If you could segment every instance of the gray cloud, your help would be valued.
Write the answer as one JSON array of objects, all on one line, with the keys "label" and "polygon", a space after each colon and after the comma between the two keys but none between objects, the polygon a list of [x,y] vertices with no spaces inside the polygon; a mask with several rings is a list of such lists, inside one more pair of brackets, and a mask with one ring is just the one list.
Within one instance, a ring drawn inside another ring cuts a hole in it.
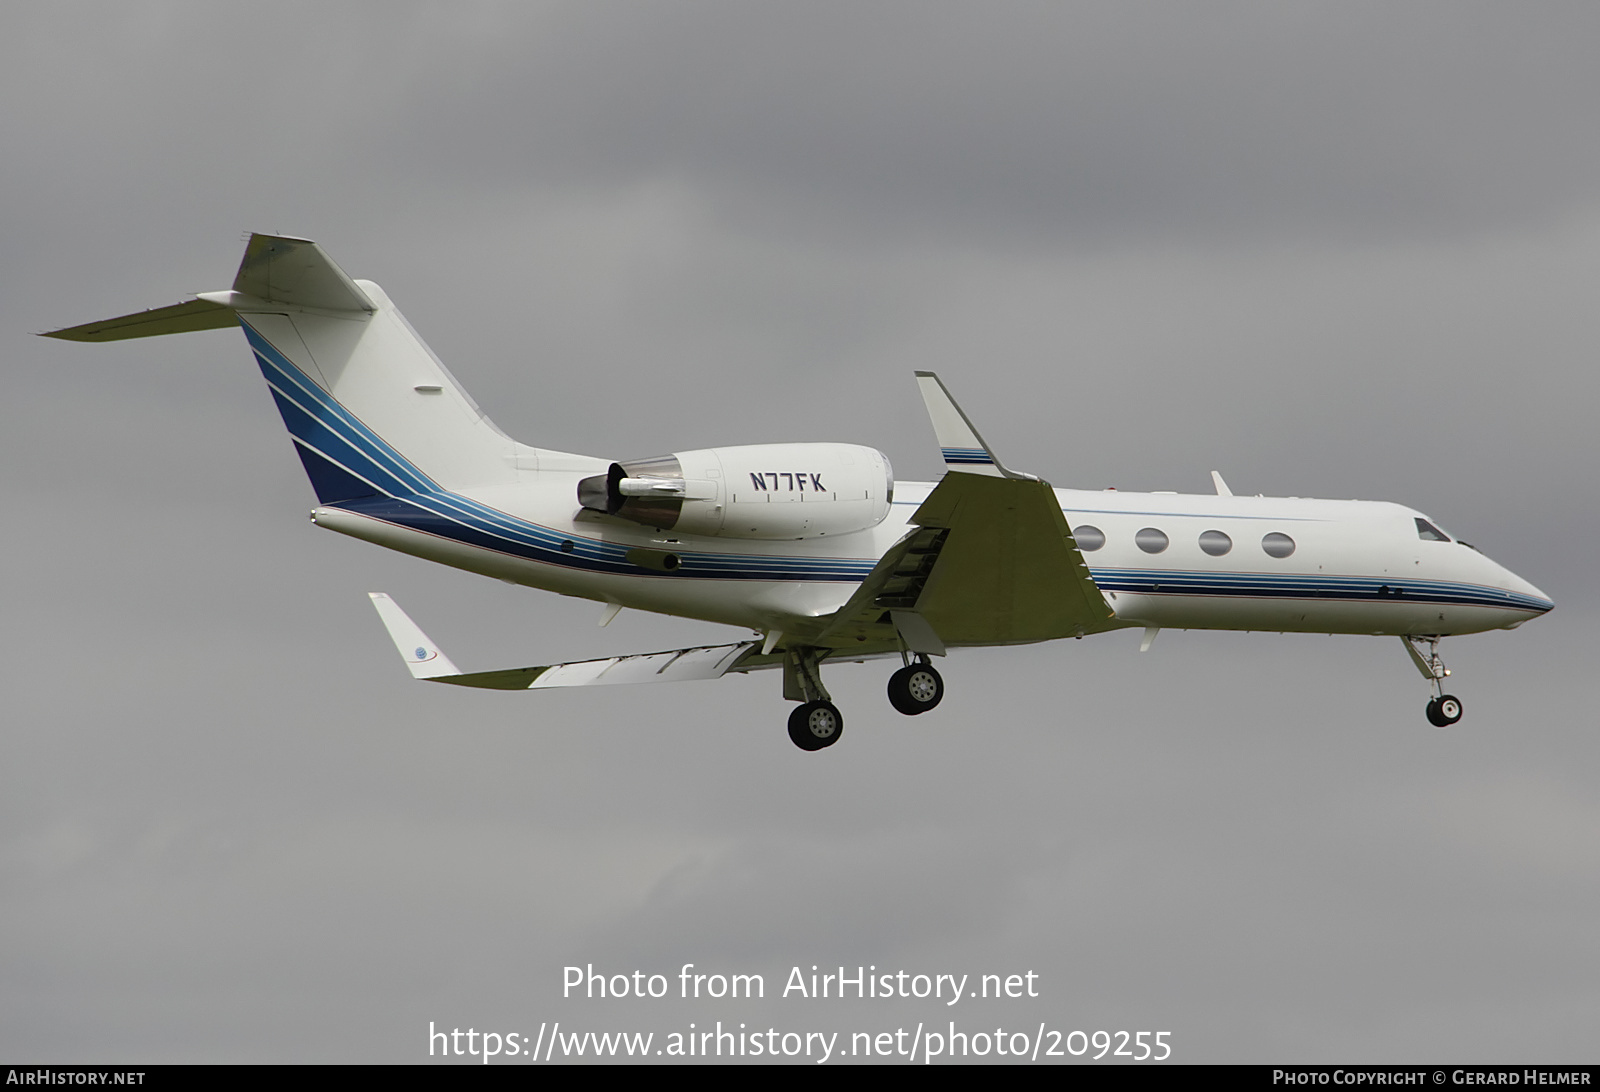
[{"label": "gray cloud", "polygon": [[[1584,1059],[1592,1039],[1596,839],[1587,672],[1596,336],[1590,315],[1600,199],[1587,111],[1595,96],[1590,9],[1575,5],[679,5],[12,6],[0,48],[4,341],[5,747],[0,776],[0,1048],[41,1060],[420,1060],[428,1021],[532,1033],[540,1021],[663,1030],[716,1019],[880,1029],[953,1015],[939,1004],[581,1004],[558,996],[565,965],[761,972],[773,983],[810,964],[1041,974],[1042,1000],[996,1002],[985,1020],[1171,1028],[1179,1060]],[[1214,465],[1242,492],[1379,497],[1420,506],[1556,596],[1552,617],[1449,649],[1468,719],[1446,734],[1422,723],[1423,687],[1394,641],[1168,632],[1142,657],[1131,635],[950,657],[946,704],[915,722],[887,712],[877,667],[840,667],[829,681],[850,722],[844,744],[820,757],[793,753],[773,678],[546,696],[447,692],[407,680],[361,593],[391,590],[468,670],[727,639],[725,628],[627,612],[602,631],[592,604],[520,591],[315,532],[303,518],[312,497],[240,339],[226,334],[74,347],[27,334],[227,285],[249,229],[314,235],[355,275],[380,280],[491,414],[519,439],[615,457],[766,439],[836,439],[881,445],[905,478],[939,472],[908,372],[936,367],[1010,462],[1067,485],[1200,490]]]}]

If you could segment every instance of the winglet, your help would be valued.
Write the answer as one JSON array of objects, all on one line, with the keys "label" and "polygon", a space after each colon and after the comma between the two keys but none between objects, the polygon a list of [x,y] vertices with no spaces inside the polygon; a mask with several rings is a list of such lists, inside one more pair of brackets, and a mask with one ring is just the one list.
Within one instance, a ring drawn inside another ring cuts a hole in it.
[{"label": "winglet", "polygon": [[916,370],[916,377],[948,471],[995,477],[1036,480],[1032,475],[1013,472],[1004,467],[979,435],[969,419],[956,403],[935,373]]},{"label": "winglet", "polygon": [[396,647],[415,679],[438,679],[461,674],[457,668],[397,604],[385,593],[372,591],[369,596]]}]

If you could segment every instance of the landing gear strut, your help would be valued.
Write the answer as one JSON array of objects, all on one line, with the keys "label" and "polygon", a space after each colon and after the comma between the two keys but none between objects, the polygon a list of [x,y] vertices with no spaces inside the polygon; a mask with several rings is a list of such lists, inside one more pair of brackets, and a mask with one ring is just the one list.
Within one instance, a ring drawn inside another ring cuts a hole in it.
[{"label": "landing gear strut", "polygon": [[785,648],[784,671],[784,698],[804,703],[790,713],[788,731],[791,741],[803,751],[816,751],[831,746],[838,741],[843,729],[843,718],[821,681],[820,666],[825,650],[802,647]]},{"label": "landing gear strut", "polygon": [[941,676],[930,664],[926,655],[919,654],[915,663],[910,663],[895,672],[889,679],[887,690],[890,703],[899,712],[906,715],[917,715],[928,711],[939,705],[945,689]]},{"label": "landing gear strut", "polygon": [[[1445,728],[1457,723],[1463,715],[1463,705],[1459,698],[1443,693],[1443,680],[1451,674],[1444,665],[1438,651],[1440,636],[1407,636],[1402,638],[1408,652],[1421,674],[1429,680],[1434,696],[1427,704],[1426,713],[1429,722],[1436,727]],[[1421,645],[1426,645],[1427,653],[1422,652]]]}]

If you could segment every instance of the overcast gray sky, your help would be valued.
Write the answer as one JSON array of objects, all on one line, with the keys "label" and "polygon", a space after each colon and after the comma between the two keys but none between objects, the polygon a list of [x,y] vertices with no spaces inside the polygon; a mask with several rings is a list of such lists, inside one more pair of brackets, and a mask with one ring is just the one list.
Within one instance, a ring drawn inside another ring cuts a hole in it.
[{"label": "overcast gray sky", "polygon": [[[1600,1010],[1600,774],[1590,682],[1600,200],[1598,8],[1582,3],[608,3],[498,4],[9,4],[0,18],[0,341],[5,353],[5,728],[0,773],[0,1057],[13,1061],[421,1061],[429,1028],[679,1031],[723,1022],[848,1034],[916,1026],[1168,1030],[1177,1061],[1592,1061]],[[617,459],[762,440],[843,440],[882,447],[903,479],[936,476],[940,463],[910,372],[937,369],[1007,462],[1065,486],[1206,491],[1213,466],[1240,492],[1398,500],[1422,509],[1555,597],[1558,610],[1526,628],[1446,642],[1466,719],[1444,732],[1423,720],[1427,689],[1394,640],[1168,632],[1143,656],[1135,634],[949,657],[941,709],[912,720],[889,710],[881,664],[830,672],[847,736],[817,756],[792,748],[776,678],[530,695],[464,692],[409,680],[363,594],[386,589],[469,671],[737,638],[736,631],[628,612],[600,630],[595,606],[448,571],[311,528],[312,495],[241,337],[226,331],[94,347],[30,335],[228,286],[250,230],[315,237],[352,275],[379,281],[497,423],[524,442]],[[967,1004],[780,999],[791,966],[969,974],[1037,972],[1040,997]],[[764,1003],[562,1000],[563,966],[676,975],[679,966],[767,976]]]}]

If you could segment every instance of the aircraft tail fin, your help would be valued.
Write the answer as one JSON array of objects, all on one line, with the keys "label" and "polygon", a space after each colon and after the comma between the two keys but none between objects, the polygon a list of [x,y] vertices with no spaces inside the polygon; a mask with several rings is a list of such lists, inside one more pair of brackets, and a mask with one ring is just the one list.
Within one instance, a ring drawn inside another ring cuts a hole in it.
[{"label": "aircraft tail fin", "polygon": [[106,341],[219,328],[236,323],[242,327],[321,503],[330,504],[370,497],[399,496],[515,482],[519,468],[537,469],[540,451],[515,443],[490,421],[375,283],[350,279],[316,243],[302,238],[252,234],[231,290],[205,293],[186,303],[52,332],[46,336],[83,341]]},{"label": "aircraft tail fin", "polygon": [[277,304],[288,307],[371,314],[378,309],[372,299],[336,265],[316,243],[302,238],[252,235],[230,291],[202,293],[195,299],[178,304],[48,332],[41,336],[84,342],[103,342],[233,327],[236,309],[258,309],[261,304]]}]

